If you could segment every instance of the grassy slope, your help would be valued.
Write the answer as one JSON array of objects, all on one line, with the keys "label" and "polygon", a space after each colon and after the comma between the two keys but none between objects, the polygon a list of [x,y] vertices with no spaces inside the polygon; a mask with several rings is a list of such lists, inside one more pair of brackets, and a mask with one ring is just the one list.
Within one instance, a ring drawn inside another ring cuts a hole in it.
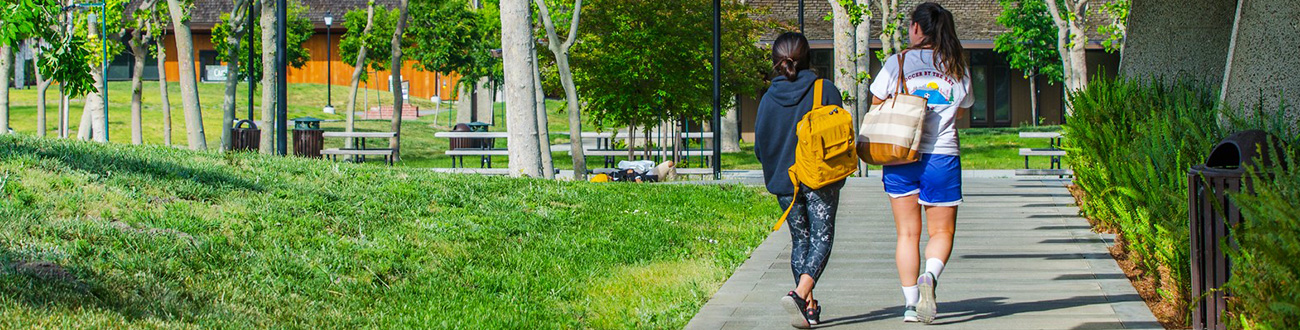
[{"label": "grassy slope", "polygon": [[[226,156],[153,146],[133,147],[0,135],[0,219],[0,292],[0,326],[81,327],[351,328],[364,327],[508,327],[681,328],[760,240],[779,210],[754,188],[599,184],[440,174],[417,170],[245,155]],[[49,261],[67,270],[68,277],[32,269],[31,261]]]}]

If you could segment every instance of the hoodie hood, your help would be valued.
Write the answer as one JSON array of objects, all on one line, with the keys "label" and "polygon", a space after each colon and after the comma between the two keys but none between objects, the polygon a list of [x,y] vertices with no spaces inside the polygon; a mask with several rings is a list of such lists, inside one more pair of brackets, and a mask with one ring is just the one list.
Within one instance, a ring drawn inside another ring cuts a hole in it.
[{"label": "hoodie hood", "polygon": [[791,107],[800,104],[805,97],[810,97],[811,93],[808,92],[817,79],[817,75],[810,70],[802,70],[797,75],[796,80],[792,81],[788,80],[785,76],[779,76],[773,80],[771,85],[764,96],[784,107]]}]

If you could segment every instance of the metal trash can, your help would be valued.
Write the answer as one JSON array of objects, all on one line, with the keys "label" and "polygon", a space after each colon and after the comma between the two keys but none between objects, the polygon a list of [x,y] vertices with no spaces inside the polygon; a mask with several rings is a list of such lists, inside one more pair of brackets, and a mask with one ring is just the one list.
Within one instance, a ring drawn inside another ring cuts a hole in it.
[{"label": "metal trash can", "polygon": [[294,155],[302,157],[316,158],[320,158],[323,145],[323,132],[320,128],[320,124],[323,120],[318,118],[310,117],[293,118],[294,124],[293,137]]},{"label": "metal trash can", "polygon": [[[231,149],[234,151],[242,151],[257,152],[260,148],[260,129],[250,120],[240,120],[232,129],[232,134]],[[242,127],[247,123],[247,127]]]},{"label": "metal trash can", "polygon": [[[1196,300],[1192,318],[1192,329],[1226,329],[1222,313],[1226,308],[1225,299],[1226,293],[1221,289],[1229,279],[1231,260],[1226,258],[1222,243],[1226,240],[1229,247],[1237,246],[1231,241],[1229,231],[1243,219],[1240,210],[1230,201],[1229,194],[1242,191],[1243,183],[1249,193],[1251,184],[1243,178],[1249,167],[1267,168],[1273,166],[1272,158],[1281,155],[1281,145],[1279,140],[1260,130],[1250,130],[1232,134],[1215,146],[1204,164],[1193,166],[1188,173],[1191,261],[1192,295]],[[1275,141],[1270,149],[1270,140]]]},{"label": "metal trash can", "polygon": [[[488,123],[478,122],[472,122],[467,124],[471,132],[489,132],[489,130],[492,125]],[[495,147],[495,139],[489,138],[476,138],[477,142],[477,148],[490,149]]]}]

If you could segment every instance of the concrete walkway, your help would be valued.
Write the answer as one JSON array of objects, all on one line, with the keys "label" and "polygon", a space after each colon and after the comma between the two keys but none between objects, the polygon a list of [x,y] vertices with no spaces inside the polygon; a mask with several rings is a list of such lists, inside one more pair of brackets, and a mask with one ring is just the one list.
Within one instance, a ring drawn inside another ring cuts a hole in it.
[{"label": "concrete walkway", "polygon": [[[1087,221],[1077,217],[1077,210],[1061,179],[965,178],[964,185],[965,203],[959,211],[955,253],[938,282],[939,317],[932,326],[901,323],[902,300],[893,254],[895,231],[886,196],[877,177],[850,180],[843,191],[833,254],[814,294],[823,305],[822,328],[865,329],[941,328],[946,329],[1083,329],[1162,328],[1106,250],[1109,239],[1090,231]],[[790,240],[787,228],[771,234],[689,323],[686,329],[790,329],[787,318],[777,301],[794,286],[789,266]]]}]

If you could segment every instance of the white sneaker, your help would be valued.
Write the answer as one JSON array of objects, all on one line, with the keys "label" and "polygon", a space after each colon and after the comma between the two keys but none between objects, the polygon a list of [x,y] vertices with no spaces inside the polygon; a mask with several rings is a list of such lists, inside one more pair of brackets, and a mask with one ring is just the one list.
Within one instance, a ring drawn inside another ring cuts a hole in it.
[{"label": "white sneaker", "polygon": [[916,310],[919,321],[926,324],[931,324],[937,315],[937,310],[935,294],[935,289],[937,285],[937,281],[932,273],[927,272],[918,277],[918,285],[920,293],[920,298]]},{"label": "white sneaker", "polygon": [[905,311],[903,317],[903,322],[908,323],[919,322],[915,306],[905,306]]}]

